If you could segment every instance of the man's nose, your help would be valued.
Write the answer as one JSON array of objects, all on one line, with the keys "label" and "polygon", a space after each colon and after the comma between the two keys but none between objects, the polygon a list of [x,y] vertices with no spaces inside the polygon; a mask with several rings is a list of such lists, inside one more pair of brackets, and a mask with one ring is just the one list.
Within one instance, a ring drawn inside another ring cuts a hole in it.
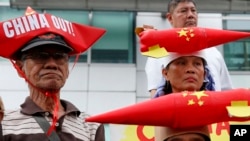
[{"label": "man's nose", "polygon": [[194,13],[190,8],[187,12],[187,17],[189,18],[193,18],[194,17]]},{"label": "man's nose", "polygon": [[45,66],[46,68],[50,68],[57,69],[58,68],[57,61],[58,60],[56,60],[52,57],[50,56],[45,62]]}]

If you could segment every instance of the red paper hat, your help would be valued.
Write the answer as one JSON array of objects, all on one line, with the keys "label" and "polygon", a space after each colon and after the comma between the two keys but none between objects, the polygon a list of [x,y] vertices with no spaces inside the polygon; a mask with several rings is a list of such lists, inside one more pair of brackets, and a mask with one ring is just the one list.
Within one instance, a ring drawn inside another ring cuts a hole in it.
[{"label": "red paper hat", "polygon": [[0,22],[0,40],[1,38],[0,47],[0,56],[7,58],[13,59],[14,57],[13,55],[21,49],[24,45],[35,37],[42,35],[46,33],[53,33],[62,36],[66,42],[73,50],[70,54],[79,54],[85,51],[93,45],[106,31],[105,29],[90,26],[77,23],[71,22],[59,17],[49,14],[40,14],[33,12],[36,14],[27,14],[24,16],[13,19],[6,21]]},{"label": "red paper hat", "polygon": [[148,56],[157,58],[162,57],[167,55],[167,51],[168,52],[188,53],[211,47],[230,42],[243,38],[250,37],[250,33],[246,32],[242,32],[226,30],[215,29],[207,28],[195,27],[192,27],[188,28],[175,28],[164,30],[156,30],[152,29],[144,31],[143,30],[142,28],[137,28],[135,32],[139,35],[141,48],[141,53]]},{"label": "red paper hat", "polygon": [[245,121],[250,120],[250,90],[244,89],[234,89],[236,90],[231,90],[219,92],[208,91],[192,92],[188,92],[176,93],[167,95],[154,99],[146,101],[122,108],[105,113],[90,117],[85,120],[88,122],[95,122],[104,123],[123,124],[142,125],[163,126],[167,126],[175,128],[190,128],[192,127],[208,125],[213,123],[229,121]]}]

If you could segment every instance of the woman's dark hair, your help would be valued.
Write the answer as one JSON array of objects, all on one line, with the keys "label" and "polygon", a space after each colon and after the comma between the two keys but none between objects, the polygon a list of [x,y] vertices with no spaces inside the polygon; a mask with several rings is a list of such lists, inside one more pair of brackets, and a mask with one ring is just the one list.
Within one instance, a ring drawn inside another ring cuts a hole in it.
[{"label": "woman's dark hair", "polygon": [[166,12],[172,13],[173,11],[177,6],[180,2],[192,2],[196,7],[196,2],[193,0],[170,0],[168,4],[168,8],[167,6],[168,10],[167,8],[168,11]]}]

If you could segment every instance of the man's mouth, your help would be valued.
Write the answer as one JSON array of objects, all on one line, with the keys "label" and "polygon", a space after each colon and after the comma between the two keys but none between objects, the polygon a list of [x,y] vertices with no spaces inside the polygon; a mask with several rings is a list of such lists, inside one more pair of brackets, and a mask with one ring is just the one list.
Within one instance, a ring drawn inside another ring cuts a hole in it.
[{"label": "man's mouth", "polygon": [[189,21],[185,23],[187,24],[185,25],[192,26],[196,26],[196,22],[190,21]]}]

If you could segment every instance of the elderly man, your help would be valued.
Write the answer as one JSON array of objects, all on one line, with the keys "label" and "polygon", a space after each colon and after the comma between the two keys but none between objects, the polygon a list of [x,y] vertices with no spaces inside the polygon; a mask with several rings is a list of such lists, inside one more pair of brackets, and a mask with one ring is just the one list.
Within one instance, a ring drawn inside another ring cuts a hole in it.
[{"label": "elderly man", "polygon": [[[68,101],[60,99],[61,91],[69,75],[69,57],[75,54],[79,54],[86,50],[105,33],[105,30],[66,21],[49,14],[32,14],[33,19],[37,18],[36,22],[41,25],[41,27],[33,30],[28,30],[24,33],[17,35],[14,41],[12,37],[13,46],[9,45],[9,49],[2,53],[1,55],[11,60],[20,77],[24,78],[28,85],[29,91],[29,95],[21,106],[21,109],[10,111],[6,111],[4,118],[2,122],[3,138],[4,140],[19,141],[32,141],[36,140],[43,141],[93,141],[104,141],[104,126],[98,123],[89,123],[85,122],[85,118],[90,116],[84,112],[79,111],[78,108]],[[72,30],[67,33],[60,28],[56,27],[50,18],[59,19],[64,22],[72,24]],[[32,25],[30,17],[24,16],[22,20],[27,19]],[[12,39],[2,37],[3,42]],[[7,21],[6,23],[11,23],[11,21]],[[84,40],[90,41],[85,43]],[[21,45],[15,43],[17,42]]]}]

